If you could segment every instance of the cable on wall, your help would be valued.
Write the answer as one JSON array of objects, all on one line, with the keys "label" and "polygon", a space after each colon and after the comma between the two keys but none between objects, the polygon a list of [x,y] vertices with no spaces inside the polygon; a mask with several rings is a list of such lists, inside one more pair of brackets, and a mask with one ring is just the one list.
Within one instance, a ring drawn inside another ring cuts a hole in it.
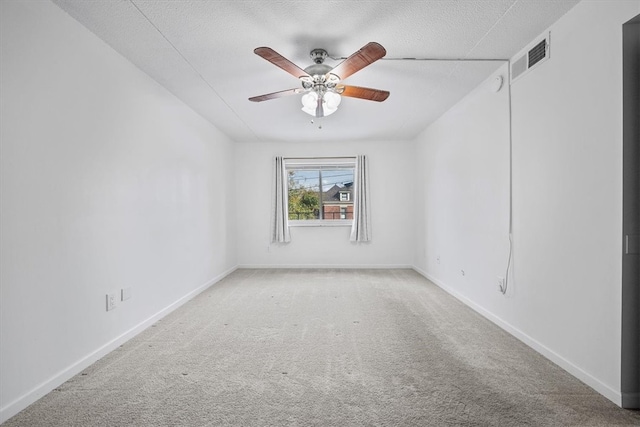
[{"label": "cable on wall", "polygon": [[504,283],[500,285],[500,291],[503,295],[506,294],[508,288],[513,246],[513,175],[513,138],[512,115],[512,102],[511,79],[511,64],[508,60],[508,116],[509,138],[509,187],[508,198],[509,196],[508,230],[509,250],[504,282]]},{"label": "cable on wall", "polygon": [[[493,58],[450,58],[408,57],[396,58],[384,57],[379,60],[396,61],[421,61],[444,62],[500,62],[507,63],[508,108],[509,148],[509,164],[508,215],[508,237],[509,247],[507,263],[505,273],[504,282],[500,284],[499,289],[504,296],[508,289],[511,267],[513,251],[513,203],[512,199],[513,193],[513,156],[512,152],[513,146],[512,109],[511,72],[511,63],[510,59]],[[337,57],[329,55],[328,57],[334,60],[344,60],[348,57]]]},{"label": "cable on wall", "polygon": [[[443,58],[421,57],[383,57],[378,60],[381,61],[422,61],[445,62],[509,62],[509,59],[493,58]],[[344,60],[348,57],[337,57],[329,55],[327,56],[333,60]]]},{"label": "cable on wall", "polygon": [[[510,59],[494,58],[454,58],[404,57],[398,58],[388,57],[384,57],[379,60],[396,61],[420,61],[443,62],[500,62],[507,63],[508,108],[509,148],[509,183],[508,196],[509,200],[508,215],[508,235],[509,247],[507,263],[505,273],[504,282],[499,285],[500,292],[505,295],[507,291],[509,283],[509,278],[511,267],[513,251],[513,204],[512,200],[513,190],[513,157],[512,153],[513,143],[512,118],[512,102],[511,79],[511,63]],[[339,57],[328,55],[332,60],[344,60],[348,57]]]}]

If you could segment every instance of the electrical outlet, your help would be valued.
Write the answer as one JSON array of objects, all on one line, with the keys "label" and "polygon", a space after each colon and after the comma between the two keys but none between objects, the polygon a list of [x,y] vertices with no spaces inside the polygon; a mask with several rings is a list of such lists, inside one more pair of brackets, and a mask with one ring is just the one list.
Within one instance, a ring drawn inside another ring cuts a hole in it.
[{"label": "electrical outlet", "polygon": [[503,277],[499,276],[497,278],[498,289],[500,292],[504,292],[505,280]]},{"label": "electrical outlet", "polygon": [[125,301],[131,298],[132,290],[131,286],[127,288],[122,288],[121,291],[121,301]]},{"label": "electrical outlet", "polygon": [[109,311],[110,311],[116,308],[116,294],[114,293],[110,294],[107,294],[106,297],[106,310]]}]

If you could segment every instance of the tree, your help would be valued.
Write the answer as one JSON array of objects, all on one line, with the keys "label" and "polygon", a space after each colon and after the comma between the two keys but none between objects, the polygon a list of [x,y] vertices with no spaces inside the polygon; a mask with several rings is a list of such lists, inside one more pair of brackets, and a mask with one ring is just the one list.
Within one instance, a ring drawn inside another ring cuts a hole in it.
[{"label": "tree", "polygon": [[297,183],[294,178],[294,172],[290,171],[288,175],[288,185],[289,183],[288,199],[289,219],[293,220],[318,219],[320,206],[319,201],[318,192]]}]

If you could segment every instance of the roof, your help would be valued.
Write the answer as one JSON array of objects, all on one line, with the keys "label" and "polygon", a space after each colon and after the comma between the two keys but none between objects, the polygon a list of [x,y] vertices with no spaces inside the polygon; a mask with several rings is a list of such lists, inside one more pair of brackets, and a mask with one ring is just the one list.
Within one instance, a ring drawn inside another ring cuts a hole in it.
[{"label": "roof", "polygon": [[[349,204],[353,204],[353,199],[351,196],[353,188],[353,183],[345,183],[345,186],[339,186],[335,184],[329,189],[323,193],[323,203],[335,202]],[[340,200],[340,193],[349,193],[349,201],[347,202]]]}]

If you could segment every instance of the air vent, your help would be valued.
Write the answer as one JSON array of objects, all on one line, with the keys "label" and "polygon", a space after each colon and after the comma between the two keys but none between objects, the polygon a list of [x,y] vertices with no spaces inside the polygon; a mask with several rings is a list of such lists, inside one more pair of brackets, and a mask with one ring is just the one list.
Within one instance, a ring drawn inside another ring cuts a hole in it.
[{"label": "air vent", "polygon": [[511,81],[512,83],[536,66],[550,57],[550,47],[549,42],[551,34],[547,33],[542,40],[535,41],[535,44],[531,45],[522,52],[515,56],[516,59],[511,63]]},{"label": "air vent", "polygon": [[546,39],[543,40],[528,52],[528,68],[530,68],[542,60],[546,57],[546,51],[547,43]]}]

